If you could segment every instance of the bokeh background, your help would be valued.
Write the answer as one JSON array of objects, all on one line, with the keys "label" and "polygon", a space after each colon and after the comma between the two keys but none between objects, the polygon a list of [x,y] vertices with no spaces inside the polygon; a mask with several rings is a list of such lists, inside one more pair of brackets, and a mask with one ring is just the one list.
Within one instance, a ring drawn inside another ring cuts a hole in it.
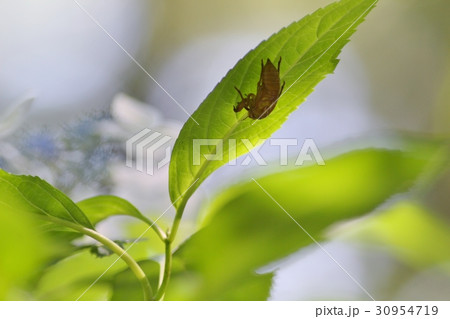
[{"label": "bokeh background", "polygon": [[[64,191],[76,200],[104,193],[119,195],[129,200],[145,213],[156,216],[170,205],[167,189],[167,166],[150,176],[125,166],[124,152],[125,141],[144,128],[151,128],[175,138],[188,116],[173,100],[177,101],[191,114],[230,68],[247,52],[273,33],[332,1],[318,0],[243,1],[81,0],[0,0],[0,168],[16,173],[38,175]],[[313,139],[325,155],[363,147],[395,147],[398,143],[396,137],[405,135],[448,142],[450,131],[450,2],[443,0],[381,0],[346,46],[336,71],[322,82],[311,96],[273,137]],[[420,203],[400,202],[380,217],[361,220],[332,231],[325,246],[377,299],[450,300],[450,176],[448,165],[444,165],[421,196]],[[36,276],[33,271],[51,248],[51,242],[40,253],[30,244],[41,239],[31,222],[21,222],[3,215],[0,224],[0,287],[17,299],[70,299],[75,288],[82,289],[83,276],[99,274],[108,263],[108,259],[94,259],[86,251],[55,265],[43,275]],[[317,247],[311,246],[270,267],[277,270],[271,294],[271,300],[368,299],[359,287]],[[190,204],[182,230],[185,238],[196,227],[198,211],[222,189],[249,173],[249,167],[224,167],[208,179]],[[101,225],[101,230],[113,236],[137,236],[143,228],[124,217]],[[163,248],[149,241],[135,248],[135,255],[161,254]],[[107,291],[99,284],[85,298],[105,298]],[[275,150],[264,145],[261,152],[266,158],[276,160]],[[264,173],[264,168],[250,167],[256,175]],[[172,98],[148,76],[147,72],[170,94]],[[171,220],[170,212],[163,223]]]}]

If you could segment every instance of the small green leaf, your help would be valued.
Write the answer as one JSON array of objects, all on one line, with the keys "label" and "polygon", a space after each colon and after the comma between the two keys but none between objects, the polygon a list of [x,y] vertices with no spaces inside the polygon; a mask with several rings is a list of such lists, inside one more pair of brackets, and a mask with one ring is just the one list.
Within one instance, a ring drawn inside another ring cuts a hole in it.
[{"label": "small green leaf", "polygon": [[[141,285],[137,282],[135,276],[130,269],[127,269],[117,274],[116,274],[112,280],[113,290],[113,294],[110,300],[117,301],[139,301],[144,300],[144,298]],[[139,262],[139,264],[149,279],[152,287],[158,287],[158,282],[160,270],[160,266],[157,262],[150,260]]]},{"label": "small green leaf", "polygon": [[[362,216],[372,211],[392,196],[405,191],[411,187],[428,162],[427,158],[418,157],[413,154],[398,151],[370,149],[351,152],[326,161],[326,165],[297,168],[266,176],[250,182],[234,186],[224,192],[210,205],[205,209],[208,213],[203,228],[186,241],[174,255],[182,261],[185,275],[175,276],[169,285],[167,295],[190,300],[232,299],[236,297],[228,293],[231,288],[238,290],[239,285],[255,275],[256,270],[291,254],[303,247],[314,244],[309,234],[316,240],[321,240],[326,229],[335,223]],[[177,291],[170,291],[179,287],[187,275],[196,288],[185,292],[184,296]],[[303,231],[299,224],[309,233]]]},{"label": "small green leaf", "polygon": [[134,206],[126,200],[116,196],[106,195],[101,195],[78,202],[77,204],[93,223],[95,225],[100,222],[109,217],[122,215],[123,216],[129,216],[134,217],[144,222],[154,230],[161,240],[165,240],[166,235],[158,225],[145,216]]},{"label": "small green leaf", "polygon": [[47,215],[75,223],[87,228],[93,229],[94,227],[86,216],[76,204],[63,193],[43,180],[37,177],[10,174],[0,169],[0,202],[5,203],[5,206],[11,207],[12,211],[22,210],[31,213]]},{"label": "small green leaf", "polygon": [[[104,245],[100,244],[91,244],[89,245],[77,246],[76,249],[77,251],[87,249],[89,250],[89,252],[98,258],[102,258],[110,256],[114,254],[114,253],[111,249]],[[129,239],[125,240],[113,240],[113,242],[123,249],[124,249],[126,244],[135,244],[135,243],[144,241],[144,239]]]},{"label": "small green leaf", "polygon": [[122,215],[127,216],[131,216],[146,222],[149,220],[140,213],[138,209],[126,200],[116,196],[108,195],[102,195],[83,200],[77,203],[78,207],[86,214],[91,222],[95,225],[109,217],[114,216]]},{"label": "small green leaf", "polygon": [[[182,129],[174,147],[170,164],[169,181],[170,197],[176,208],[184,204],[191,195],[208,176],[219,167],[249,151],[241,139],[247,139],[254,147],[279,129],[289,116],[306,98],[326,75],[333,72],[338,62],[337,57],[342,49],[363,19],[375,5],[378,0],[342,0],[317,11],[279,31],[251,51],[232,68],[202,103]],[[261,70],[261,61],[269,58],[276,63],[282,57],[280,76],[282,81],[286,82],[284,93],[280,98],[274,111],[266,119],[254,121],[248,118],[244,119],[244,112],[235,114],[232,107],[241,99],[233,87],[237,87],[244,93],[255,93]],[[210,145],[201,147],[198,158],[195,162],[193,148],[195,139],[218,139]],[[205,155],[215,155],[218,147],[223,142],[223,158],[216,160],[206,159]],[[229,140],[236,140],[236,146],[230,145]]]}]

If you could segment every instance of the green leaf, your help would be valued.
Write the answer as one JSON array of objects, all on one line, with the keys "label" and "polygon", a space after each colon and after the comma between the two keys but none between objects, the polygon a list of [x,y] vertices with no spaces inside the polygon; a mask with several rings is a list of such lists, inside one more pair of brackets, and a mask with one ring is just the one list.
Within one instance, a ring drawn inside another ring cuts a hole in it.
[{"label": "green leaf", "polygon": [[[172,271],[172,278],[169,285],[169,289],[166,294],[165,300],[213,300],[244,301],[267,300],[270,295],[270,291],[274,274],[270,273],[265,274],[245,273],[222,285],[207,284],[207,278],[198,273],[186,268],[185,262],[176,256],[173,262],[179,264]],[[218,270],[215,272],[220,276],[220,271]]]},{"label": "green leaf", "polygon": [[[39,300],[76,300],[83,294],[81,300],[108,300],[112,294],[112,282],[114,277],[119,273],[128,269],[127,265],[121,262],[117,262],[117,255],[104,256],[103,258],[95,258],[89,250],[83,249],[72,255],[56,262],[46,269],[37,283],[35,291],[36,298]],[[137,247],[141,245],[139,242],[131,247],[127,246],[127,252],[136,260],[142,260],[148,258],[148,251]],[[92,284],[95,280],[99,281],[87,291],[86,291]],[[136,282],[136,277],[130,277],[130,281]],[[138,283],[136,286],[140,287]]]},{"label": "green leaf", "polygon": [[[77,246],[77,250],[89,249],[89,252],[98,258],[102,258],[110,256],[114,254],[114,253],[111,249],[104,245],[100,244],[90,244],[92,245]],[[113,242],[123,249],[124,249],[125,245],[130,243],[133,244],[144,240],[140,239],[131,239],[127,240],[113,240]]]},{"label": "green leaf", "polygon": [[147,223],[148,219],[140,213],[138,209],[126,200],[116,196],[108,195],[102,195],[83,200],[77,203],[78,207],[86,214],[91,222],[95,225],[109,217],[121,215],[134,217],[143,221]]},{"label": "green leaf", "polygon": [[385,211],[372,217],[362,221],[357,225],[353,225],[353,230],[347,229],[346,235],[350,234],[350,237],[366,240],[373,244],[378,244],[392,251],[393,255],[411,265],[418,268],[432,267],[438,265],[446,265],[447,272],[450,268],[449,266],[450,258],[450,225],[447,221],[440,219],[425,207],[415,202],[406,201],[401,202]]},{"label": "green leaf", "polygon": [[[234,66],[207,97],[183,127],[173,149],[169,172],[170,196],[176,208],[183,205],[204,180],[216,169],[239,156],[249,151],[241,139],[247,139],[255,146],[279,129],[289,116],[306,98],[326,75],[333,72],[338,62],[337,57],[342,49],[363,19],[376,4],[377,0],[342,0],[317,11],[279,31],[261,43]],[[244,112],[234,114],[233,107],[240,99],[234,88],[235,86],[245,93],[255,92],[261,69],[261,61],[270,58],[273,62],[282,57],[280,77],[286,84],[284,92],[280,98],[274,111],[266,119],[254,121],[245,117]],[[193,139],[217,139],[223,141],[223,158],[219,160],[206,160],[205,155],[215,154],[219,142],[200,148],[199,165],[194,162]],[[236,140],[236,148],[228,143],[231,139]]]},{"label": "green leaf", "polygon": [[[326,161],[326,165],[296,168],[263,177],[256,180],[231,187],[216,198],[214,202],[205,209],[208,213],[204,223],[204,227],[184,243],[175,254],[182,264],[185,275],[174,276],[168,288],[167,297],[194,300],[237,299],[236,295],[230,294],[230,288],[237,294],[241,284],[247,282],[262,267],[287,256],[303,247],[314,244],[313,240],[301,229],[300,225],[316,240],[321,240],[326,229],[333,224],[361,216],[372,211],[395,194],[406,191],[411,187],[428,162],[428,158],[417,157],[413,154],[390,150],[368,149],[351,152]],[[182,295],[177,289],[187,277],[195,288]],[[248,296],[257,300],[260,296]]]},{"label": "green leaf", "polygon": [[[115,274],[126,269],[126,265],[117,261],[117,256],[113,255],[102,258],[95,258],[89,251],[85,250],[74,254],[67,258],[58,261],[46,269],[37,282],[34,293],[37,300],[76,300],[82,295],[81,300],[107,300],[111,293],[111,288],[110,281]],[[98,279],[101,274],[103,274],[99,281],[88,290],[92,283]],[[106,273],[103,272],[108,269]]]},{"label": "green leaf", "polygon": [[51,262],[55,255],[60,253],[61,248],[59,244],[51,241],[47,234],[42,233],[39,228],[39,222],[35,220],[33,215],[27,214],[20,211],[11,210],[11,206],[6,206],[4,202],[0,201],[0,250],[1,254],[0,263],[0,300],[22,300],[32,298],[30,292],[24,293],[20,290],[28,290],[34,283],[40,272]]},{"label": "green leaf", "polygon": [[63,193],[38,177],[10,174],[0,169],[0,202],[2,202],[13,211],[23,211],[31,213],[50,216],[75,223],[87,228],[93,229],[94,227],[86,216],[76,204]]},{"label": "green leaf", "polygon": [[134,217],[144,222],[154,230],[160,239],[164,240],[166,235],[158,225],[140,213],[138,209],[126,200],[116,196],[106,195],[101,195],[78,202],[77,204],[93,223],[95,225],[100,222],[109,217],[121,215]]},{"label": "green leaf", "polygon": [[[144,300],[144,298],[141,285],[137,282],[135,276],[130,269],[127,269],[114,276],[112,280],[113,294],[110,300],[117,301],[140,301]],[[158,263],[154,261],[150,260],[139,262],[139,264],[147,276],[150,280],[150,284],[154,287],[158,287],[158,280],[160,271],[160,267]]]}]

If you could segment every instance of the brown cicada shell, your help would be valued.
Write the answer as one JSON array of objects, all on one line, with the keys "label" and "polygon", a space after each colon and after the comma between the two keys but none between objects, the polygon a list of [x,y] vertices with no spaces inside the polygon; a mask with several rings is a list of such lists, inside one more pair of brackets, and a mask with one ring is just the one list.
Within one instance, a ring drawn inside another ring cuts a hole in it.
[{"label": "brown cicada shell", "polygon": [[238,92],[242,100],[232,109],[236,112],[240,112],[243,108],[248,111],[248,116],[253,119],[262,119],[268,116],[273,110],[283,90],[285,83],[281,86],[280,75],[279,76],[280,69],[281,57],[280,56],[277,69],[273,64],[269,58],[265,65],[261,59],[261,72],[260,79],[257,85],[257,90],[256,95],[252,93],[249,94],[244,97],[240,90],[236,86],[235,88]]}]

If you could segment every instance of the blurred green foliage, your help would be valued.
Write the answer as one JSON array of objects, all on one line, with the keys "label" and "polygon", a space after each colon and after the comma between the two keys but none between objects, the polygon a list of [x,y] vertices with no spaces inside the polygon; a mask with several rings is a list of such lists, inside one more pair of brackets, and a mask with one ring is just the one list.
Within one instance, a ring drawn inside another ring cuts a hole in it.
[{"label": "blurred green foliage", "polygon": [[[326,166],[315,166],[290,170],[270,175],[232,187],[219,196],[211,205],[205,208],[207,213],[203,228],[184,243],[175,255],[182,265],[180,273],[175,275],[168,293],[168,298],[178,299],[211,300],[221,300],[226,299],[239,300],[243,289],[253,289],[246,292],[246,299],[266,299],[269,294],[271,275],[259,276],[254,273],[257,269],[286,256],[303,247],[314,244],[309,235],[320,240],[325,229],[334,223],[361,216],[371,211],[395,194],[407,190],[414,182],[427,163],[427,159],[398,151],[378,150],[374,149],[351,152],[328,161]],[[187,281],[186,276],[195,282],[188,294],[182,296],[176,291],[171,293]],[[301,227],[308,231],[308,235]]]},{"label": "blurred green foliage", "polygon": [[39,278],[40,271],[52,260],[55,252],[59,250],[58,243],[54,242],[40,230],[39,225],[33,218],[25,214],[12,210],[0,200],[0,288],[0,300],[23,300],[34,299],[28,292],[34,288],[35,283]]},{"label": "blurred green foliage", "polygon": [[[127,269],[115,275],[111,281],[113,294],[110,300],[120,301],[124,301],[143,300],[143,295],[142,290],[140,286],[136,281],[132,272],[128,269]],[[159,282],[160,267],[158,263],[154,261],[150,260],[146,260],[142,262],[141,261],[140,265],[146,274],[151,280],[152,287],[157,287]]]},{"label": "blurred green foliage", "polygon": [[362,221],[358,224],[353,226],[353,230],[348,230],[357,238],[366,242],[379,245],[391,251],[394,256],[407,264],[419,269],[423,269],[438,266],[445,270],[450,274],[450,236],[450,223],[440,218],[428,208],[417,202],[407,201],[402,201],[390,208]]},{"label": "blurred green foliage", "polygon": [[[315,243],[301,228],[318,240],[340,238],[329,231],[337,226],[355,241],[381,247],[393,257],[417,272],[438,268],[448,277],[450,273],[450,221],[448,207],[448,157],[439,162],[432,161],[436,143],[430,140],[411,152],[374,149],[354,151],[329,160],[325,167],[310,167],[286,170],[232,186],[224,191],[205,207],[201,225],[176,251],[173,262],[173,275],[167,294],[168,300],[266,300],[270,295],[274,272],[262,273],[261,268]],[[38,178],[12,175],[0,171],[0,300],[77,300],[139,300],[143,298],[139,284],[130,270],[114,255],[97,258],[78,242],[72,242],[79,234],[64,227],[51,225],[36,218],[46,214],[90,228],[121,214],[136,218],[146,223],[120,223],[132,239],[148,230],[149,220],[127,201],[111,196],[96,197],[75,204],[67,196]],[[444,144],[448,144],[449,95],[447,85],[450,72],[448,58],[429,54],[444,46],[448,52],[448,20],[445,14],[449,2],[444,0],[409,1],[407,11],[397,2],[384,2],[371,28],[375,34],[358,42],[364,55],[378,54],[377,64],[367,64],[372,78],[376,105],[387,117],[415,124],[421,119],[421,125],[404,125],[419,130],[425,127],[444,137]],[[139,263],[155,288],[159,281],[162,246],[153,232],[144,236],[150,240],[136,243],[129,252]],[[242,69],[239,82],[246,82],[248,91],[252,90],[259,74],[252,71],[244,77]],[[435,111],[432,121],[426,125],[429,115],[422,117],[429,103]],[[386,30],[399,33],[389,39],[383,35]],[[246,8],[268,7],[266,1],[258,7],[256,2]],[[233,97],[225,103],[230,115]],[[386,11],[401,19],[386,19]],[[425,22],[433,31],[433,38],[423,26]],[[411,39],[400,36],[411,33],[417,35]],[[442,60],[447,60],[447,68],[442,68]],[[406,191],[415,185],[414,191],[405,195]],[[414,42],[416,50],[406,45]],[[337,17],[329,15],[328,22]],[[389,23],[379,25],[381,19]],[[291,53],[282,53],[283,59]]]},{"label": "blurred green foliage", "polygon": [[[268,298],[272,284],[273,273],[258,274],[258,269],[285,257],[301,248],[314,244],[310,236],[318,240],[326,238],[327,229],[334,224],[365,215],[396,194],[406,191],[413,185],[433,160],[432,152],[404,152],[392,150],[369,149],[351,152],[326,161],[327,165],[289,169],[230,187],[205,208],[205,214],[199,230],[174,253],[173,278],[167,294],[168,300],[264,300]],[[2,243],[10,242],[9,237],[17,239],[13,249],[2,249],[11,258],[1,259],[0,268],[8,280],[2,280],[2,299],[23,297],[15,293],[13,287],[26,287],[30,299],[53,300],[74,300],[81,296],[81,300],[142,300],[142,293],[139,284],[124,264],[115,262],[118,258],[113,255],[102,258],[95,258],[87,251],[66,251],[67,257],[52,265],[48,250],[55,246],[52,242],[36,223],[27,228],[28,220],[35,215],[6,204],[8,200],[7,192],[2,192],[0,204],[9,214],[0,214],[4,220],[0,227],[8,227],[0,233],[6,235]],[[449,242],[448,227],[429,215],[417,205],[405,203],[394,206],[386,213],[373,215],[366,226],[361,228],[363,234],[392,249],[395,254],[416,266],[425,267],[437,264],[445,264],[450,258],[444,251]],[[129,251],[140,263],[155,286],[159,280],[159,266],[148,254],[148,248]],[[10,197],[19,204],[21,198],[10,193]],[[122,206],[125,202],[115,200],[111,203]],[[85,205],[88,201],[83,203],[87,213],[93,205]],[[27,254],[26,263],[22,263],[23,252]],[[45,267],[49,267],[39,275],[39,280],[35,276]],[[30,177],[16,177],[12,178],[28,180]],[[8,185],[3,178],[0,187]],[[27,233],[21,232],[22,222]],[[23,202],[28,203],[26,197],[22,197]],[[97,281],[98,276],[104,272],[103,276]],[[135,246],[147,245],[143,242]],[[111,216],[117,211],[112,209]]]}]

